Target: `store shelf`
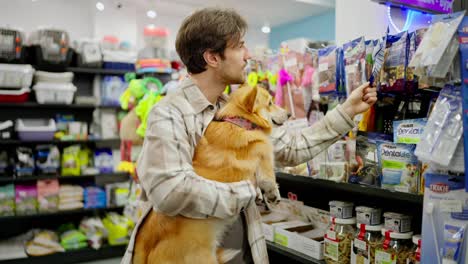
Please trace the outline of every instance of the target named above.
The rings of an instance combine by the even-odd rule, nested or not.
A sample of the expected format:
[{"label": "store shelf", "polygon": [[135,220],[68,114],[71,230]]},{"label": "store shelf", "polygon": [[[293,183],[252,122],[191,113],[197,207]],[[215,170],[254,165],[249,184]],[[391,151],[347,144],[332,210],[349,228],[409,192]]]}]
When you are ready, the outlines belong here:
[{"label": "store shelf", "polygon": [[0,264],[42,264],[59,263],[66,264],[79,263],[104,259],[121,257],[125,254],[126,246],[105,246],[98,250],[89,248],[77,250],[69,251],[62,253],[58,253],[46,256],[38,257],[33,257],[17,259],[7,260],[0,260]]},{"label": "store shelf", "polygon": [[91,143],[108,144],[117,144],[121,143],[119,138],[114,138],[116,139],[98,139],[76,140],[65,140],[37,141],[25,141],[10,139],[12,140],[0,140],[0,146],[5,145],[27,145],[48,144],[62,145],[81,144]]},{"label": "store shelf", "polygon": [[301,263],[308,264],[325,264],[325,262],[320,260],[315,259],[311,257],[296,251],[283,246],[269,241],[267,241],[267,247],[269,251],[273,251]]},{"label": "store shelf", "polygon": [[0,183],[12,183],[32,181],[38,180],[51,179],[57,179],[67,181],[81,181],[85,180],[106,179],[111,179],[116,182],[129,180],[130,178],[129,174],[125,172],[117,172],[115,173],[110,173],[90,175],[69,176],[49,175],[40,175],[36,176],[18,177],[15,178],[11,177],[0,177]]},{"label": "store shelf", "polygon": [[134,72],[135,71],[127,70],[105,69],[99,68],[94,68],[74,67],[69,67],[65,70],[75,73],[92,74],[112,75],[123,75],[130,72]]},{"label": "store shelf", "polygon": [[95,109],[95,108],[110,109],[120,109],[120,106],[116,106],[112,105],[111,106],[103,105],[97,105],[99,106],[91,105],[86,105],[72,104],[68,105],[64,104],[41,104],[34,102],[25,102],[23,103],[0,103],[0,108],[4,108],[27,109],[52,109],[75,110],[87,110],[91,111]]},{"label": "store shelf", "polygon": [[115,206],[117,207],[99,208],[80,209],[72,210],[68,210],[53,212],[41,213],[29,215],[4,216],[0,217],[0,223],[13,221],[30,220],[40,218],[49,219],[52,217],[58,217],[58,218],[70,215],[92,215],[101,213],[105,212],[118,211],[122,211],[124,207],[122,206]]},{"label": "store shelf", "polygon": [[361,195],[369,196],[369,197],[386,199],[395,201],[396,202],[404,202],[413,204],[417,204],[422,206],[423,202],[423,196],[421,195],[399,192],[368,186],[356,184],[344,183],[339,183],[331,181],[296,175],[293,175],[285,173],[276,173],[277,180],[280,186],[282,181],[286,181],[290,182],[294,184],[306,186],[311,186],[332,192],[345,192],[350,194]]}]

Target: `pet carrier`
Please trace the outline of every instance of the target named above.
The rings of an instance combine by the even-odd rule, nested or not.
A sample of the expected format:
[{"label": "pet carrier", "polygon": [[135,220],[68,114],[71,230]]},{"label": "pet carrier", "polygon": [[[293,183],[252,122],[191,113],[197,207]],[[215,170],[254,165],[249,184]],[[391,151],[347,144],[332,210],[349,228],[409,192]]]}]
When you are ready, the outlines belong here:
[{"label": "pet carrier", "polygon": [[4,28],[0,28],[0,62],[9,63],[24,63],[24,53],[23,49],[24,35],[21,31],[12,29]]},{"label": "pet carrier", "polygon": [[71,61],[72,56],[72,52],[69,46],[69,37],[67,32],[61,30],[49,29],[41,29],[33,32],[30,37],[30,41],[34,54],[34,60],[36,65],[41,69],[53,67],[57,67],[64,68],[69,66]]}]

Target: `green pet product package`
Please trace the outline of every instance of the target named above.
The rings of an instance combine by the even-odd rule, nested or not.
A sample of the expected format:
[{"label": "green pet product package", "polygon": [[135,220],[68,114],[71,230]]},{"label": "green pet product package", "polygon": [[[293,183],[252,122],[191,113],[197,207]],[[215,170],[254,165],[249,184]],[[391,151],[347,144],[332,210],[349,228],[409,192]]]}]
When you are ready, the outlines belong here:
[{"label": "green pet product package", "polygon": [[0,216],[13,216],[15,213],[15,188],[13,184],[10,184],[6,185],[0,186]]},{"label": "green pet product package", "polygon": [[416,156],[414,155],[415,145],[405,144],[400,144],[385,142],[378,142],[377,148],[378,152],[379,170],[381,174],[381,185],[383,189],[387,189],[397,191],[411,193],[417,193],[420,177],[420,164]]},{"label": "green pet product package", "polygon": [[419,119],[403,120],[393,122],[394,136],[394,143],[411,144],[418,144],[421,139],[421,135],[422,135],[427,122],[427,118],[423,118]]},{"label": "green pet product package", "polygon": [[62,160],[62,176],[79,176],[81,172],[80,157],[80,146],[78,145],[74,145],[63,149]]}]

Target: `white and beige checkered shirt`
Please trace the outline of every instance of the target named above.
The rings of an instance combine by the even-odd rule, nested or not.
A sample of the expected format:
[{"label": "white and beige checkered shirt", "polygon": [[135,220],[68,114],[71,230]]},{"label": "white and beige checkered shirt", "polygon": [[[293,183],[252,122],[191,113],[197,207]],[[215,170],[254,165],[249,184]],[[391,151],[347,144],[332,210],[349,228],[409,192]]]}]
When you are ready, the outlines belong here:
[{"label": "white and beige checkered shirt", "polygon": [[[248,239],[253,259],[256,264],[268,263],[267,249],[262,229],[260,215],[254,202],[256,193],[252,185],[246,181],[242,182],[226,184],[207,180],[195,174],[192,163],[195,147],[217,111],[226,101],[226,95],[220,97],[216,105],[212,105],[205,97],[191,79],[187,78],[181,85],[177,92],[164,98],[152,109],[148,119],[148,126],[137,169],[141,184],[144,191],[142,199],[147,200],[143,216],[137,224],[133,233],[127,250],[121,264],[132,263],[133,251],[136,233],[143,219],[152,208],[168,215],[181,215],[192,218],[204,219],[208,217],[224,218],[239,215],[241,211],[245,212]],[[309,160],[333,143],[354,126],[354,122],[338,107],[334,110],[330,111],[322,121],[296,135],[289,135],[284,127],[274,129],[271,136],[277,164],[284,165],[290,165],[299,164]]]}]

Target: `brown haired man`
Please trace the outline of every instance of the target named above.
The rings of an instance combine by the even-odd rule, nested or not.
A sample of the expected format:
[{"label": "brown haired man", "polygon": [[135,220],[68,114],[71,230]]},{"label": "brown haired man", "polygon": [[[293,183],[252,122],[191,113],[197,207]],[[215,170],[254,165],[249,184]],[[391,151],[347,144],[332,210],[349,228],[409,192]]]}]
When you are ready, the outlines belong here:
[{"label": "brown haired man", "polygon": [[[145,140],[137,165],[138,174],[143,190],[143,199],[147,201],[142,219],[136,226],[122,263],[131,263],[135,237],[139,226],[147,213],[154,209],[169,215],[182,215],[186,217],[203,219],[209,217],[225,218],[235,216],[240,216],[224,239],[223,247],[242,250],[230,263],[252,263],[259,264],[268,263],[268,256],[259,215],[255,205],[256,189],[251,182],[223,183],[207,180],[195,174],[192,167],[192,160],[196,144],[213,118],[216,111],[225,103],[227,98],[223,93],[227,84],[242,84],[245,80],[244,69],[250,56],[243,39],[247,26],[245,20],[233,10],[207,8],[196,12],[184,20],[178,33],[176,43],[177,52],[191,75],[180,84],[179,90],[159,102],[150,112]],[[271,139],[275,149],[276,164],[289,165],[299,164],[311,159],[329,146],[354,127],[352,119],[356,114],[366,111],[377,100],[375,89],[365,84],[354,91],[344,103],[328,113],[322,120],[313,126],[305,129],[298,135],[289,135],[283,126],[272,131]],[[204,263],[200,260],[190,260],[190,263]]]}]

